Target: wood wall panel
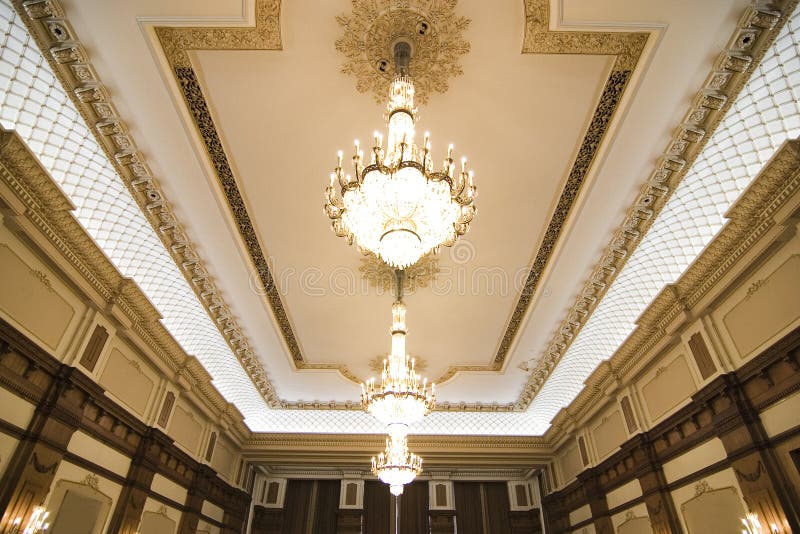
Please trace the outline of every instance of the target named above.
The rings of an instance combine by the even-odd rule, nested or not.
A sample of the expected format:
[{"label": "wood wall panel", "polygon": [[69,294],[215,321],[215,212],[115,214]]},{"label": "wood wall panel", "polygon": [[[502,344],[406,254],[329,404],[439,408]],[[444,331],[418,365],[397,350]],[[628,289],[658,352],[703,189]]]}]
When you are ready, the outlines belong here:
[{"label": "wood wall panel", "polygon": [[[609,511],[607,496],[636,480],[641,484],[642,497],[621,497],[631,503],[644,502],[654,531],[665,534],[686,532],[680,506],[695,495],[695,485],[707,478],[713,489],[730,486],[736,488],[752,509],[760,511],[763,517],[775,517],[782,534],[800,530],[800,509],[797,486],[785,467],[792,464],[790,443],[800,450],[800,424],[791,425],[786,431],[770,437],[761,422],[760,413],[781,410],[781,402],[800,390],[800,327],[796,329],[734,372],[719,375],[690,397],[688,403],[651,428],[625,441],[619,450],[596,466],[580,472],[576,481],[544,497],[543,504],[550,533],[570,532],[576,527],[608,528],[608,513],[619,513],[618,509]],[[575,510],[591,508],[590,518],[575,514]],[[716,476],[724,471],[729,473],[724,483],[718,482]],[[616,506],[631,506],[617,501]]]},{"label": "wood wall panel", "polygon": [[[145,502],[154,502],[154,511],[165,505],[176,511],[180,534],[195,532],[201,515],[200,508],[203,501],[210,500],[224,512],[223,522],[204,517],[205,522],[218,525],[225,534],[239,533],[246,518],[250,497],[242,491],[223,482],[211,468],[200,463],[177,447],[172,440],[160,430],[146,426],[139,418],[104,394],[104,389],[77,368],[64,365],[7,322],[0,320],[0,391],[36,407],[26,430],[4,419],[0,424],[0,436],[16,439],[26,436],[15,448],[0,482],[0,533],[9,519],[30,513],[31,506],[40,502],[58,480],[80,483],[89,475],[97,477],[100,490],[114,500],[114,508],[107,527],[110,532],[133,534],[138,527]],[[149,486],[156,472],[177,487],[186,488],[186,502],[175,502],[153,491]],[[131,463],[126,473],[122,464]],[[92,484],[90,477],[85,484]]]}]

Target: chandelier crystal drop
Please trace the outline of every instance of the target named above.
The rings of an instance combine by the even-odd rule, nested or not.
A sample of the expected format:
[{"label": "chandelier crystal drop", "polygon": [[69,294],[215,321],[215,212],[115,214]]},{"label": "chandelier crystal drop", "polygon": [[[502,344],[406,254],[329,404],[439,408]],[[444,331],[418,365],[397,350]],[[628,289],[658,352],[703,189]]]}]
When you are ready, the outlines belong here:
[{"label": "chandelier crystal drop", "polygon": [[386,441],[385,451],[372,458],[372,473],[382,481],[390,486],[390,492],[396,496],[403,494],[403,486],[413,481],[422,471],[422,458],[408,450],[406,436],[390,436]]},{"label": "chandelier crystal drop", "polygon": [[372,252],[395,269],[402,269],[414,264],[424,255],[443,245],[449,246],[466,233],[476,212],[474,201],[476,194],[472,171],[467,171],[466,158],[462,158],[460,172],[455,171],[452,144],[438,171],[433,161],[428,132],[420,146],[415,141],[415,126],[414,85],[407,73],[410,56],[410,44],[401,41],[394,47],[398,73],[391,85],[387,110],[388,134],[385,147],[382,133],[375,132],[372,152],[367,161],[357,140],[352,158],[353,175],[347,174],[342,167],[342,152],[338,152],[338,161],[326,190],[325,214],[332,220],[332,228],[337,236],[345,238],[349,244],[356,244],[363,252]]},{"label": "chandelier crystal drop", "polygon": [[399,296],[392,306],[393,317],[391,351],[384,363],[380,385],[376,384],[374,377],[362,385],[362,406],[373,416],[388,427],[390,435],[397,437],[403,437],[408,433],[409,427],[420,420],[435,407],[435,384],[427,384],[427,379],[422,379],[415,369],[415,360],[406,353],[406,307]]}]

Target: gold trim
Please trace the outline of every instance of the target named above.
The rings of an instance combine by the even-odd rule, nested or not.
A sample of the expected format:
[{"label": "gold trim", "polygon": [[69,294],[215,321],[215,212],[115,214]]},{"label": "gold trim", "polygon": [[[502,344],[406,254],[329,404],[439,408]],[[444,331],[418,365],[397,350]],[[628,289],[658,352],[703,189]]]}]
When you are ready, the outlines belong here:
[{"label": "gold trim", "polygon": [[346,57],[340,72],[355,77],[357,90],[362,93],[371,92],[376,102],[381,105],[385,102],[390,82],[395,74],[393,52],[394,43],[401,38],[408,40],[413,50],[413,60],[409,67],[415,86],[415,99],[422,104],[427,103],[430,93],[445,93],[448,88],[448,78],[464,74],[458,59],[469,52],[470,44],[462,37],[471,21],[465,17],[455,15],[457,0],[434,3],[422,0],[407,0],[400,2],[389,0],[352,0],[352,13],[336,16],[337,21],[342,30],[342,36],[336,40],[335,47]]},{"label": "gold trim", "polygon": [[[185,276],[260,392],[272,407],[318,408],[322,404],[349,410],[352,403],[293,403],[281,401],[242,332],[177,220],[113,106],[67,21],[57,0],[14,0],[14,6],[42,50],[65,88],[73,89],[71,96],[87,123],[96,127],[96,137]],[[749,7],[736,33],[749,38],[734,38],[732,48],[725,51],[687,116],[686,125],[679,128],[664,157],[563,324],[543,359],[538,363],[517,403],[502,406],[464,405],[441,405],[444,410],[504,410],[526,408],[578,331],[638,240],[682,177],[700,146],[700,141],[708,138],[798,0],[786,0],[778,12]],[[616,56],[614,66],[555,211],[493,362],[487,366],[457,366],[449,368],[439,383],[462,371],[499,371],[538,285],[539,279],[584,178],[646,42],[648,34],[617,32],[557,32],[549,30],[549,0],[525,0],[526,24],[523,53],[603,54]],[[176,68],[188,68],[198,97],[205,102],[191,67],[188,51],[194,49],[280,49],[280,0],[256,0],[256,26],[252,28],[156,28],[184,97]],[[286,340],[298,368],[336,369],[351,380],[358,381],[343,365],[311,364],[304,362],[278,293],[270,301]],[[229,207],[241,231],[240,220],[250,221],[244,205],[231,204],[229,196]],[[263,254],[254,233],[243,238],[251,256]],[[266,288],[274,285],[267,265],[253,261]],[[220,143],[217,159],[211,158],[216,171],[230,169]],[[217,132],[209,113],[207,127]],[[219,137],[212,135],[206,142],[219,143]],[[229,186],[237,187],[231,173]],[[599,115],[601,107],[613,107]]]},{"label": "gold trim", "polygon": [[[157,181],[152,175],[144,157],[139,151],[124,122],[118,115],[102,83],[97,77],[84,48],[78,40],[58,0],[13,0],[14,7],[52,69],[116,171],[193,290],[257,389],[272,407],[280,404],[275,390],[237,321],[233,316],[200,257],[174,213]],[[262,1],[257,10],[257,21],[277,29],[277,14],[270,10],[268,2]],[[205,30],[191,33],[198,42],[217,38],[220,30]],[[250,42],[262,45],[275,38],[274,32],[257,30],[257,35]]]},{"label": "gold trim", "polygon": [[673,323],[682,316],[699,316],[703,310],[694,309],[733,268],[745,256],[752,253],[752,248],[769,233],[790,223],[776,219],[775,215],[789,204],[796,206],[800,189],[800,140],[788,140],[769,162],[726,214],[728,221],[702,253],[675,283],[665,287],[639,317],[636,328],[611,358],[602,364],[586,379],[584,389],[568,406],[557,414],[545,435],[548,441],[569,432],[592,411],[603,405],[608,389],[629,383],[628,378],[664,339],[669,338],[675,327]]},{"label": "gold trim", "polygon": [[[523,53],[558,53],[608,55],[615,56],[614,64],[555,209],[539,248],[521,294],[492,363],[484,366],[451,366],[437,382],[447,381],[460,371],[501,371],[513,340],[532,301],[532,297],[586,176],[606,133],[648,38],[648,33],[632,32],[551,32],[546,25],[549,8],[549,0],[527,0],[525,4],[527,22]],[[256,40],[254,34],[273,33],[261,27],[264,17],[257,17],[256,29],[231,28],[237,37],[223,39],[226,31],[197,28],[157,27],[156,33],[172,68],[172,72],[206,148],[241,236],[258,273],[295,365],[299,369],[315,368],[305,361],[281,300],[239,189],[188,55],[188,50],[213,48],[238,49],[252,49],[260,46],[280,46],[279,38]],[[439,409],[463,409],[463,404],[444,405]],[[483,407],[480,403],[470,404],[478,409],[498,410],[498,406]],[[276,0],[257,0],[257,12],[265,2],[273,4]],[[323,368],[337,368],[345,375],[346,366],[327,365]],[[514,409],[514,403],[499,407],[503,410]],[[280,402],[286,407],[294,403]]]},{"label": "gold trim", "polygon": [[4,215],[6,224],[35,242],[42,242],[57,252],[49,255],[56,267],[63,271],[65,263],[74,273],[73,282],[83,289],[86,298],[130,328],[129,336],[137,336],[152,355],[155,364],[164,368],[168,379],[182,383],[193,401],[206,408],[240,440],[250,435],[237,408],[225,400],[212,384],[210,376],[197,359],[188,355],[163,326],[159,312],[130,278],[123,277],[73,215],[75,207],[51,178],[17,133],[0,128],[0,182],[3,186],[3,195],[14,195],[3,199],[10,211]]},{"label": "gold trim", "polygon": [[[779,7],[748,7],[743,14],[727,48],[722,51],[703,87],[698,93],[686,115],[683,123],[677,127],[665,152],[597,264],[533,370],[517,402],[517,409],[526,409],[563,356],[632,253],[711,136],[794,9],[799,0],[784,0]],[[529,14],[529,27],[540,28],[526,37],[526,43],[536,43],[546,50],[552,50],[555,45],[540,29],[545,25],[549,15],[535,9],[536,0],[526,0]],[[611,50],[620,50],[625,56],[629,47],[617,37],[608,39],[604,46]],[[623,64],[628,64],[629,58],[617,59]]]}]

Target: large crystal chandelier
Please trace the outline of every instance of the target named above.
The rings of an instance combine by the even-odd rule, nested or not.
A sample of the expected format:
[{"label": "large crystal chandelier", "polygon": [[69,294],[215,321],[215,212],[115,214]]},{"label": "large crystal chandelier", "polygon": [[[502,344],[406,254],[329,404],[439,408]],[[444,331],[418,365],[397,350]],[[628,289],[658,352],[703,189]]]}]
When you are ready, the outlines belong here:
[{"label": "large crystal chandelier", "polygon": [[415,477],[422,472],[422,459],[408,450],[406,436],[390,436],[386,441],[385,451],[372,458],[372,473],[382,481],[390,486],[390,491],[393,495],[397,496],[403,493],[403,486],[413,481]]},{"label": "large crystal chandelier", "polygon": [[353,175],[347,174],[342,168],[342,151],[338,156],[338,163],[330,177],[330,184],[326,189],[325,212],[332,221],[332,227],[337,236],[343,237],[351,244],[355,243],[360,249],[374,253],[393,268],[402,269],[415,263],[425,254],[442,245],[451,245],[468,230],[476,210],[473,201],[476,194],[472,172],[466,170],[466,159],[462,157],[460,173],[455,171],[451,144],[439,170],[435,170],[429,137],[426,132],[422,145],[415,144],[415,128],[414,85],[408,73],[412,45],[400,40],[394,48],[397,75],[391,85],[387,109],[388,135],[385,148],[382,134],[375,132],[373,149],[367,163],[357,140],[353,157]]},{"label": "large crystal chandelier", "polygon": [[372,415],[387,426],[392,436],[401,437],[407,434],[410,426],[420,420],[435,407],[435,384],[427,384],[427,379],[422,379],[415,369],[415,360],[406,353],[406,307],[402,299],[402,274],[397,272],[397,295],[392,307],[391,352],[385,360],[380,383],[376,384],[374,377],[362,385],[362,406]]}]

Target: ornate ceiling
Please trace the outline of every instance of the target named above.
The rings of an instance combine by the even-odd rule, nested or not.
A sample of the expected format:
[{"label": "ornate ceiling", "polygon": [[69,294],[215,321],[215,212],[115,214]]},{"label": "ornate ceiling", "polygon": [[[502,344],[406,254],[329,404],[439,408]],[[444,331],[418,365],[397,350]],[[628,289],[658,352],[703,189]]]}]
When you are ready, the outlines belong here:
[{"label": "ornate ceiling", "polygon": [[[331,235],[320,209],[324,182],[337,149],[380,126],[381,111],[374,101],[374,83],[361,82],[340,33],[353,6],[347,1],[314,4],[257,0],[198,6],[191,2],[62,2],[15,3],[21,19],[4,6],[3,22],[9,46],[2,52],[8,93],[0,120],[20,131],[78,208],[78,218],[124,274],[134,279],[158,308],[169,331],[208,369],[221,393],[241,410],[253,430],[292,432],[380,432],[373,420],[357,410],[358,380],[371,376],[371,362],[388,348],[389,298],[374,266]],[[480,212],[466,241],[436,257],[418,276],[420,287],[409,298],[409,349],[426,361],[428,376],[445,382],[438,390],[444,409],[429,416],[418,431],[430,434],[541,434],[557,412],[580,392],[583,379],[631,333],[638,315],[665,284],[674,281],[721,227],[725,211],[786,136],[798,136],[798,113],[780,106],[794,89],[770,74],[780,67],[797,79],[797,37],[791,21],[773,48],[763,46],[779,16],[747,9],[748,2],[721,0],[666,8],[658,2],[563,1],[556,12],[543,0],[496,5],[462,0],[454,7],[467,48],[444,88],[431,86],[420,124],[444,145],[449,135],[469,156],[481,178]],[[26,21],[50,55],[45,62],[22,28]],[[750,84],[741,89],[765,50],[767,55]],[[35,26],[46,15],[58,22]]]}]

